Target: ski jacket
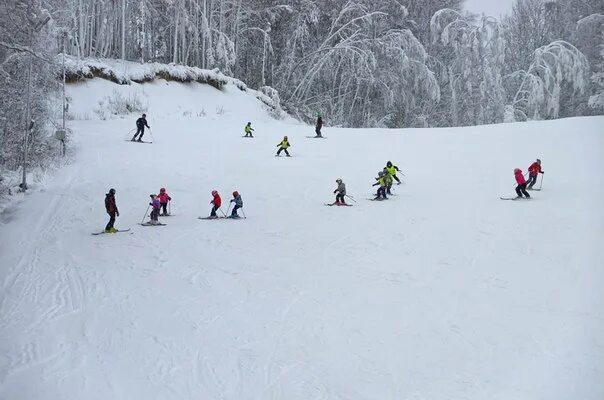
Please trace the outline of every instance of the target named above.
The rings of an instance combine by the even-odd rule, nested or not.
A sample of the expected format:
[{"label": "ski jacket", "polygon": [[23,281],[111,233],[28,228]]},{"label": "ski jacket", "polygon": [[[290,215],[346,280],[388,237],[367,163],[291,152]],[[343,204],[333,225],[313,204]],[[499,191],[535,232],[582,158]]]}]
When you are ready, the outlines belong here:
[{"label": "ski jacket", "polygon": [[154,209],[159,209],[161,208],[161,204],[159,198],[156,197],[151,203],[149,203],[153,208]]},{"label": "ski jacket", "polygon": [[243,207],[243,202],[241,196],[242,195],[238,195],[237,197],[231,200],[231,202],[234,202],[236,206]]},{"label": "ski jacket", "polygon": [[245,126],[245,131],[248,135],[249,134],[254,130],[250,127],[252,126],[248,124],[248,125]]},{"label": "ski jacket", "polygon": [[[385,187],[387,186],[385,177],[378,177],[377,179],[376,177],[377,183],[377,185],[379,185],[381,187]],[[372,185],[375,186],[377,186],[376,185]]]},{"label": "ski jacket", "polygon": [[145,127],[150,128],[148,125],[146,118],[141,117],[137,119],[136,124],[137,128],[141,129]]},{"label": "ski jacket", "polygon": [[169,196],[167,192],[160,192],[160,194],[158,196],[160,203],[165,204],[167,204],[170,200],[171,202],[171,197]]},{"label": "ski jacket", "polygon": [[221,206],[221,198],[219,194],[217,193],[213,198],[212,203],[215,207],[220,208]]},{"label": "ski jacket", "polygon": [[316,128],[319,129],[321,129],[323,124],[322,118],[320,117],[318,117],[316,124]]},{"label": "ski jacket", "polygon": [[397,171],[399,171],[399,168],[396,166],[392,165],[391,167],[386,167],[388,173],[392,176],[396,175]]},{"label": "ski jacket", "polygon": [[106,212],[109,213],[113,213],[118,212],[114,195],[107,193],[106,195],[105,202]]},{"label": "ski jacket", "polygon": [[388,174],[390,173],[385,173],[383,177],[385,184],[388,186],[392,185],[393,180],[392,175]]},{"label": "ski jacket", "polygon": [[536,176],[539,174],[537,173],[542,173],[541,165],[539,163],[535,162],[534,163],[530,165],[528,169],[530,177],[531,176]]},{"label": "ski jacket", "polygon": [[286,149],[290,147],[289,141],[284,139],[284,141],[283,139],[279,145],[282,148]]},{"label": "ski jacket", "polygon": [[345,183],[341,182],[343,183],[338,184],[338,186],[336,190],[338,192],[342,195],[346,195],[346,188]]},{"label": "ski jacket", "polygon": [[519,185],[526,183],[526,181],[521,170],[517,170],[519,171],[515,173],[515,177],[516,181]]}]

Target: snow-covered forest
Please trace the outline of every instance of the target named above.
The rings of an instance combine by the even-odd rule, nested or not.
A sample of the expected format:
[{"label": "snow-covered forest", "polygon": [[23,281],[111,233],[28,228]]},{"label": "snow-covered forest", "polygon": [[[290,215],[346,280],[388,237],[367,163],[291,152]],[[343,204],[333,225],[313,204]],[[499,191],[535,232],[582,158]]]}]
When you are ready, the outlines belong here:
[{"label": "snow-covered forest", "polygon": [[489,16],[473,15],[464,10],[464,0],[47,0],[0,2],[0,133],[3,145],[0,154],[0,169],[14,169],[22,162],[25,130],[31,131],[27,145],[35,163],[42,158],[52,144],[46,137],[60,114],[61,62],[60,52],[79,58],[110,58],[141,62],[173,63],[215,70],[242,80],[251,88],[271,90],[280,98],[282,106],[293,115],[308,122],[320,112],[327,125],[353,127],[427,127],[460,126],[597,114],[604,112],[604,2],[587,0],[517,0],[511,12],[500,20]]}]

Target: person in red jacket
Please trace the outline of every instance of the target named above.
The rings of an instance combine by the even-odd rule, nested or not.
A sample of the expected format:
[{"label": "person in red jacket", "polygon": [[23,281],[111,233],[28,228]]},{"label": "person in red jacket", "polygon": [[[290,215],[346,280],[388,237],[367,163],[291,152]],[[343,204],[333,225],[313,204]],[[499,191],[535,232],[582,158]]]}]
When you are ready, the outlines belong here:
[{"label": "person in red jacket", "polygon": [[530,198],[530,196],[526,190],[526,186],[527,184],[522,172],[518,167],[514,171],[515,178],[518,185],[516,188],[517,198],[522,198],[523,193],[526,198]]},{"label": "person in red jacket", "polygon": [[528,190],[531,190],[535,184],[537,180],[537,177],[539,173],[544,174],[544,172],[541,167],[541,160],[537,159],[534,163],[530,165],[528,169],[529,173],[529,178],[527,183],[528,187]]},{"label": "person in red jacket", "polygon": [[158,196],[160,203],[160,204],[162,211],[161,216],[165,216],[169,215],[167,210],[168,202],[171,201],[171,197],[167,193],[165,188],[161,188],[159,193]]},{"label": "person in red jacket", "polygon": [[221,198],[219,194],[215,189],[212,193],[213,199],[213,200],[209,203],[214,205],[211,211],[210,217],[213,218],[217,218],[217,216],[216,212],[221,206]]},{"label": "person in red jacket", "polygon": [[116,205],[115,194],[117,192],[112,187],[106,195],[105,202],[106,212],[110,215],[110,219],[105,229],[105,233],[114,233],[118,231],[114,226],[116,216],[120,217],[119,216],[119,211]]}]

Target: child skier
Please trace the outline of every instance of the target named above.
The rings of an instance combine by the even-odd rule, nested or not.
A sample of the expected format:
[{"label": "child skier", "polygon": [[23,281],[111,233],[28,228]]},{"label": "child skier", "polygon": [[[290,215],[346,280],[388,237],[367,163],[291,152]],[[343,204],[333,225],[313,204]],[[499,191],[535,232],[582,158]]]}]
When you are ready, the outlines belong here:
[{"label": "child skier", "polygon": [[152,211],[150,215],[151,220],[150,218],[149,224],[154,225],[158,225],[159,223],[158,217],[159,217],[161,205],[160,201],[157,195],[151,193],[150,198],[151,196],[151,201],[148,205],[152,206]]},{"label": "child skier", "polygon": [[252,132],[255,130],[251,128],[251,122],[248,122],[246,126],[245,127],[245,136],[243,137],[251,137],[253,138]]},{"label": "child skier", "polygon": [[537,177],[539,173],[544,174],[544,172],[541,168],[541,160],[537,159],[534,163],[530,165],[528,169],[529,173],[529,178],[527,183],[528,187],[527,190],[532,190],[532,189],[535,184],[537,180]]},{"label": "child skier", "polygon": [[110,218],[109,222],[107,224],[105,229],[105,233],[114,233],[118,231],[114,226],[116,216],[119,217],[119,211],[116,205],[115,195],[116,191],[112,187],[106,195],[105,201],[105,205],[107,214],[109,214]]},{"label": "child skier", "polygon": [[230,218],[240,218],[240,217],[237,212],[237,210],[243,207],[243,202],[241,196],[238,192],[239,191],[235,191],[231,194],[233,195],[233,199],[230,200],[231,203],[235,203]]},{"label": "child skier", "polygon": [[387,170],[390,175],[393,179],[397,181],[397,185],[398,183],[400,186],[401,182],[399,178],[398,178],[396,174],[396,173],[401,170],[390,161],[388,161],[386,165]]},{"label": "child skier", "polygon": [[165,216],[169,215],[167,210],[168,202],[171,201],[171,197],[167,193],[165,188],[161,188],[158,196],[162,210],[161,216]]},{"label": "child skier", "polygon": [[336,182],[338,184],[337,189],[332,193],[336,194],[337,192],[336,198],[335,205],[346,205],[345,198],[344,200],[346,193],[346,187],[342,180],[343,179],[337,179]]},{"label": "child skier", "polygon": [[384,167],[383,171],[383,174],[386,186],[386,191],[388,195],[392,194],[391,191],[391,189],[393,181],[392,177],[387,167]]},{"label": "child skier", "polygon": [[387,183],[386,185],[386,180],[382,171],[380,171],[377,178],[374,178],[378,181],[376,183],[371,186],[379,186],[376,196],[374,200],[378,200],[387,199],[386,193]]},{"label": "child skier", "polygon": [[526,190],[526,182],[522,172],[519,168],[515,168],[514,171],[515,178],[518,185],[515,190],[517,194],[517,199],[522,198],[523,193],[527,199],[531,197],[530,196]]},{"label": "child skier", "polygon": [[287,136],[284,136],[283,140],[276,146],[279,147],[280,147],[276,155],[276,156],[280,156],[281,151],[285,151],[287,157],[290,157],[290,155],[287,149],[290,147],[290,144]]},{"label": "child skier", "polygon": [[316,137],[320,138],[321,137],[322,137],[321,129],[323,125],[323,123],[321,115],[319,113],[317,120],[315,129]]},{"label": "child skier", "polygon": [[218,218],[216,212],[221,206],[221,198],[219,194],[215,189],[211,193],[213,197],[213,200],[209,203],[213,205],[213,207],[211,211],[210,218]]},{"label": "child skier", "polygon": [[[137,130],[131,141],[135,141],[136,140],[140,142],[142,141],[142,138],[144,134],[145,128],[146,127],[150,129],[150,127],[147,122],[146,118],[146,114],[142,114],[141,118],[137,119],[136,123],[137,129]],[[136,139],[139,134],[138,140]]]}]

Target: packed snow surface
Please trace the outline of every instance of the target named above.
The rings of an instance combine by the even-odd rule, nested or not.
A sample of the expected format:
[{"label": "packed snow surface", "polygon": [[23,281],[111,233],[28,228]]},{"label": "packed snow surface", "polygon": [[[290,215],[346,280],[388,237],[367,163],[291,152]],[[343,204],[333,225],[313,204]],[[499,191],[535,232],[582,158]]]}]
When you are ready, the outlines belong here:
[{"label": "packed snow surface", "polygon": [[[326,139],[308,139],[314,127],[271,119],[255,97],[206,87],[195,94],[191,85],[144,86],[153,145],[129,143],[136,114],[123,119],[71,121],[76,161],[56,174],[43,192],[33,193],[0,225],[0,399],[40,400],[54,399],[119,400],[148,399],[427,400],[473,399],[528,400],[604,399],[604,218],[602,208],[604,196],[604,117],[454,129],[396,130],[323,128]],[[529,201],[502,201],[498,197],[514,195],[513,168],[525,169],[537,156],[543,160],[543,189]],[[370,202],[374,177],[389,159],[403,170],[403,181],[389,201]],[[234,189],[242,194],[246,219],[205,221],[196,217],[208,215],[212,189],[221,192],[225,210]],[[70,88],[73,106],[91,119],[103,89],[110,95],[116,85],[93,81]],[[140,227],[151,193],[156,193],[165,186],[174,202],[163,227]],[[116,226],[131,233],[91,236],[107,224],[103,195],[114,186],[120,214]],[[353,207],[324,207],[333,200],[336,178],[342,178],[357,201]],[[284,134],[290,136],[292,158],[275,158],[276,146]],[[253,123],[255,139],[242,139],[244,124]],[[203,107],[206,113],[187,112]]]}]

